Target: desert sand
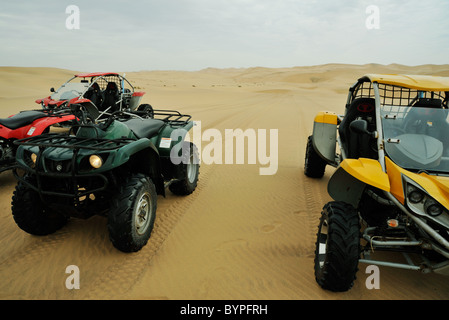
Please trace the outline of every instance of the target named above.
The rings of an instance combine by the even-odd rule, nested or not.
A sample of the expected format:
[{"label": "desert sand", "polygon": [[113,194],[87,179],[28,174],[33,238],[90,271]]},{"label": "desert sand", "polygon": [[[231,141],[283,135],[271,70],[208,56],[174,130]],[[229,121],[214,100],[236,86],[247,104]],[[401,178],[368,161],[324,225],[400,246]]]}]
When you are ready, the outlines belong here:
[{"label": "desert sand", "polygon": [[[314,116],[318,111],[325,110],[343,113],[348,87],[366,73],[399,73],[449,76],[449,66],[353,65],[330,64],[319,66],[290,68],[208,69],[195,72],[165,71],[126,72],[126,76],[139,91],[146,91],[142,103],[150,103],[155,109],[173,109],[192,115],[194,120],[201,121],[202,131],[213,127],[223,133],[225,129],[278,129],[279,164],[275,175],[259,175],[259,164],[201,164],[199,186],[191,196],[179,197],[167,192],[166,198],[159,196],[156,224],[148,244],[138,253],[126,254],[115,249],[109,241],[105,218],[97,216],[87,220],[72,219],[67,226],[54,234],[43,237],[32,236],[19,229],[12,218],[10,203],[16,180],[10,172],[0,173],[0,299],[162,299],[189,300],[230,299],[270,300],[335,299],[340,300],[449,299],[449,278],[440,275],[380,267],[380,289],[367,290],[366,285],[366,265],[360,264],[355,286],[348,292],[334,293],[321,289],[315,282],[313,269],[314,245],[321,208],[330,198],[327,193],[327,182],[334,169],[328,167],[324,178],[320,180],[306,178],[303,172],[305,143],[312,129]],[[48,68],[1,67],[0,72],[0,117],[4,118],[18,111],[38,108],[33,100],[49,95],[50,86],[56,88],[77,71]],[[80,271],[80,289],[68,290],[64,284],[69,275],[65,272],[68,265],[77,265]],[[85,72],[118,70],[77,70]]]}]

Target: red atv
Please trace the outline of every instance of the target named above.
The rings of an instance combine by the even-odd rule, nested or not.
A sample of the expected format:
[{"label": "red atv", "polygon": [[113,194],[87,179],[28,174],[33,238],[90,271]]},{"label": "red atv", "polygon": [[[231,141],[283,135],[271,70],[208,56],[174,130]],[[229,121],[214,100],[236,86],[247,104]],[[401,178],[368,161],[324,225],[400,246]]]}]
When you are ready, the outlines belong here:
[{"label": "red atv", "polygon": [[83,104],[87,103],[92,104],[103,114],[111,113],[117,111],[132,111],[136,110],[143,111],[147,111],[151,106],[147,104],[139,105],[141,99],[145,92],[135,92],[134,88],[128,80],[117,73],[97,72],[95,73],[84,73],[75,75],[61,86],[58,90],[51,88],[52,95],[35,101],[45,109],[51,109],[61,107],[68,107],[72,104]]},{"label": "red atv", "polygon": [[37,110],[23,111],[7,118],[0,119],[0,172],[2,172],[13,168],[15,164],[15,155],[17,146],[13,145],[13,141],[46,133],[50,131],[50,127],[56,124],[69,123],[75,119],[74,115],[66,108],[55,110]]}]

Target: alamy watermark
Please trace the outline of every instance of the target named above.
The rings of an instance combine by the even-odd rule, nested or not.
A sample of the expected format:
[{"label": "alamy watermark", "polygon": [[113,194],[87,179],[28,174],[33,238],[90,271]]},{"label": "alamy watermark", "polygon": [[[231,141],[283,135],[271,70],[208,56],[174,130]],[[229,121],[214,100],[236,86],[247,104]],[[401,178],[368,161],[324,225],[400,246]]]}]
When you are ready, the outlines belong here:
[{"label": "alamy watermark", "polygon": [[170,138],[162,139],[159,148],[170,148],[172,141],[180,141],[173,146],[170,155],[172,163],[177,164],[187,160],[178,157],[182,148],[185,148],[186,145],[182,143],[183,138],[188,141],[192,141],[196,146],[199,152],[198,163],[211,164],[260,164],[259,175],[275,175],[278,169],[278,129],[263,129],[255,129],[249,128],[245,130],[239,128],[235,129],[224,129],[224,137],[220,130],[213,128],[207,129],[203,132],[201,128],[201,121],[196,121],[192,131],[192,137],[185,129],[177,129],[173,131]]},{"label": "alamy watermark", "polygon": [[74,265],[70,265],[66,267],[65,272],[66,274],[70,274],[66,279],[65,284],[66,288],[70,290],[76,289],[80,289],[80,271],[78,266]]},{"label": "alamy watermark", "polygon": [[74,5],[71,5],[67,6],[65,11],[69,16],[66,18],[65,25],[68,30],[79,30],[80,28],[80,11],[78,6]]},{"label": "alamy watermark", "polygon": [[[67,6],[65,11],[68,16],[65,21],[65,25],[68,30],[80,30],[80,9],[76,4]],[[380,29],[380,8],[376,5],[370,5],[366,7],[365,12],[368,15],[365,21],[366,28],[370,30],[375,29]]]},{"label": "alamy watermark", "polygon": [[374,5],[370,5],[366,8],[365,12],[368,16],[365,21],[365,24],[366,28],[370,30],[375,29],[380,29],[380,10],[378,6]]},{"label": "alamy watermark", "polygon": [[380,270],[378,266],[374,265],[368,265],[366,268],[365,273],[370,275],[366,278],[365,285],[368,290],[376,289],[380,289]]}]

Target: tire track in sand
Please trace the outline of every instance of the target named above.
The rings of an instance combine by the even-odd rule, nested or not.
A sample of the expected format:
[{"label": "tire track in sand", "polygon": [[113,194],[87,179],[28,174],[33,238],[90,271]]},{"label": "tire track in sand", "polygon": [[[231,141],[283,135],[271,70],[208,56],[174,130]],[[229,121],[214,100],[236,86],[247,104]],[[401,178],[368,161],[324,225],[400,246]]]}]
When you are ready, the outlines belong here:
[{"label": "tire track in sand", "polygon": [[196,190],[190,195],[183,197],[172,195],[168,190],[167,200],[159,197],[155,225],[147,245],[138,252],[134,253],[124,253],[124,258],[108,267],[95,281],[85,284],[83,292],[89,292],[82,298],[91,299],[106,299],[123,298],[130,289],[138,282],[140,277],[144,274],[145,269],[150,265],[152,257],[156,254],[170,234],[175,226],[198,196],[202,189],[206,187],[208,183],[210,167],[206,169],[200,170],[200,174],[198,184]]}]

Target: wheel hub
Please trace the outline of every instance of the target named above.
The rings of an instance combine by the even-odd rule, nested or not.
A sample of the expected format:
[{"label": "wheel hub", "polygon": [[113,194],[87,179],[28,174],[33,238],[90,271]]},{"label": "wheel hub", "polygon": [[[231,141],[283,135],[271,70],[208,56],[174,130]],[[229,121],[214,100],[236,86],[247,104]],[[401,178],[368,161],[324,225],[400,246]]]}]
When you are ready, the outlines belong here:
[{"label": "wheel hub", "polygon": [[149,225],[151,212],[152,212],[152,208],[151,197],[149,193],[145,192],[140,198],[137,204],[135,214],[135,226],[137,234],[141,235],[145,233],[147,230]]}]

